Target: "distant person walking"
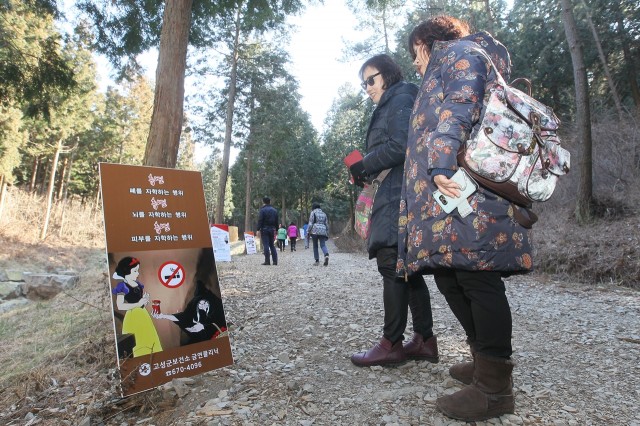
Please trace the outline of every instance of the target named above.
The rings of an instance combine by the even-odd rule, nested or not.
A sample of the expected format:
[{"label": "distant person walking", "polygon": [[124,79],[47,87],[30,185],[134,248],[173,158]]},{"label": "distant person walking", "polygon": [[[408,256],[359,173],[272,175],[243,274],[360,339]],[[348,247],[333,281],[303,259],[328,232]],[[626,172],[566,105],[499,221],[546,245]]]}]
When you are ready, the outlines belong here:
[{"label": "distant person walking", "polygon": [[285,242],[287,238],[287,230],[282,223],[281,225],[280,223],[277,233],[278,247],[282,253],[283,250],[284,252],[285,246]]},{"label": "distant person walking", "polygon": [[304,239],[305,249],[308,249],[309,247],[309,242],[308,227],[308,223],[305,223],[303,226],[304,235],[303,237]]},{"label": "distant person walking", "polygon": [[308,225],[308,231],[313,243],[313,251],[315,262],[315,266],[319,266],[319,258],[318,243],[324,255],[324,261],[323,265],[327,267],[329,260],[329,253],[325,243],[328,239],[328,218],[325,212],[321,211],[321,205],[315,202],[312,206],[313,209],[310,215]]},{"label": "distant person walking", "polygon": [[260,208],[257,228],[262,242],[265,259],[264,263],[261,265],[270,265],[270,256],[273,260],[273,265],[277,265],[278,258],[276,249],[274,244],[275,238],[276,228],[278,225],[278,214],[276,209],[270,205],[271,201],[269,197],[264,197],[263,200],[264,205]]},{"label": "distant person walking", "polygon": [[289,238],[290,244],[290,248],[291,252],[296,251],[296,243],[298,236],[298,229],[295,223],[296,222],[291,222],[287,230],[287,233]]}]

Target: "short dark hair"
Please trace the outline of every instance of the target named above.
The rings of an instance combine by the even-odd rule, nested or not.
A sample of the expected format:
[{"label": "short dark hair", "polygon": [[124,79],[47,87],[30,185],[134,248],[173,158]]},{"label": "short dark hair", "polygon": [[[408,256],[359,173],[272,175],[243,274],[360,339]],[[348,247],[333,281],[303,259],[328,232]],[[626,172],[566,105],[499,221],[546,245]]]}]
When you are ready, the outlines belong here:
[{"label": "short dark hair", "polygon": [[115,269],[115,273],[119,276],[123,278],[130,274],[132,269],[138,265],[140,265],[140,260],[136,258],[132,257],[123,257],[118,263]]},{"label": "short dark hair", "polygon": [[313,203],[312,205],[312,209],[317,209],[321,207],[319,203]]},{"label": "short dark hair", "polygon": [[361,80],[365,79],[363,74],[366,67],[371,67],[377,69],[383,79],[383,89],[386,89],[399,81],[403,80],[403,75],[400,66],[396,63],[392,57],[386,54],[379,54],[370,58],[364,62],[359,71],[359,75]]},{"label": "short dark hair", "polygon": [[270,204],[271,201],[269,197],[268,196],[264,196],[262,200],[264,204]]},{"label": "short dark hair", "polygon": [[425,46],[430,53],[435,41],[448,41],[457,39],[469,35],[471,31],[470,26],[466,21],[446,15],[439,15],[428,19],[417,25],[412,31],[408,40],[408,46],[411,57],[415,60],[417,53],[414,49],[414,44],[421,44]]}]

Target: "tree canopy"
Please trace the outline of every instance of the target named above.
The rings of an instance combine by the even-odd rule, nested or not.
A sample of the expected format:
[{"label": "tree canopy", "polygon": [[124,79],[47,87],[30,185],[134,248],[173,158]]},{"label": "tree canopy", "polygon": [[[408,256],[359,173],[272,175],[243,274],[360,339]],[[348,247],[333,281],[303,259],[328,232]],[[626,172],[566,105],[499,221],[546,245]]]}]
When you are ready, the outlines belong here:
[{"label": "tree canopy", "polygon": [[[354,148],[363,149],[368,122],[375,107],[361,90],[346,85],[337,90],[323,129],[314,129],[307,113],[300,107],[301,91],[291,72],[291,60],[284,48],[291,36],[285,20],[304,6],[300,0],[249,0],[243,1],[193,2],[189,12],[184,67],[200,90],[187,100],[185,115],[181,104],[172,131],[176,141],[170,155],[178,166],[202,170],[208,190],[208,210],[231,223],[251,229],[262,196],[269,195],[288,220],[305,217],[312,201],[321,201],[336,223],[348,223],[357,189],[348,184],[348,175],[341,159]],[[171,87],[172,78],[159,87],[160,72],[153,83],[140,76],[137,55],[159,45],[168,5],[180,5],[173,0],[123,0],[115,2],[79,1],[80,18],[73,34],[61,34],[55,22],[62,17],[55,0],[0,0],[0,175],[0,185],[13,184],[35,192],[46,193],[52,175],[54,199],[73,197],[86,201],[97,199],[97,162],[106,161],[141,165],[145,160],[155,104],[160,103],[161,87]],[[509,10],[504,0],[431,0],[417,4],[386,0],[382,1],[354,0],[347,3],[373,38],[346,47],[347,56],[364,60],[377,53],[387,52],[399,62],[408,81],[420,84],[405,45],[409,33],[418,22],[435,14],[446,13],[469,20],[477,30],[489,30],[509,48],[513,64],[512,76],[531,78],[535,96],[552,107],[564,122],[569,148],[580,156],[585,144],[569,136],[579,114],[574,87],[574,66],[565,30],[559,0],[515,1]],[[576,35],[581,43],[593,127],[609,121],[616,110],[636,118],[640,109],[638,59],[640,52],[640,11],[636,1],[574,0],[569,2],[575,17]],[[105,54],[125,79],[99,91],[93,54]],[[594,166],[594,174],[607,170],[638,170],[638,148],[633,144],[615,165]],[[224,173],[231,157],[225,149],[238,153],[227,180]],[[596,196],[601,179],[594,179]],[[198,154],[205,145],[207,155]],[[606,152],[592,160],[601,161]],[[626,141],[615,139],[619,147]]]}]

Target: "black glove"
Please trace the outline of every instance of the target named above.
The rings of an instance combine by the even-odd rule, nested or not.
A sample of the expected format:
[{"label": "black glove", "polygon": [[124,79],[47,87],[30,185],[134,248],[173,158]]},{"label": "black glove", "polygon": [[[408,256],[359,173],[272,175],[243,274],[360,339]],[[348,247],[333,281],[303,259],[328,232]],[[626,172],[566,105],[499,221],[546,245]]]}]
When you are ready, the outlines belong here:
[{"label": "black glove", "polygon": [[363,187],[367,180],[367,174],[363,164],[362,160],[352,164],[349,168],[350,172],[353,178],[354,184],[359,185],[357,186]]}]

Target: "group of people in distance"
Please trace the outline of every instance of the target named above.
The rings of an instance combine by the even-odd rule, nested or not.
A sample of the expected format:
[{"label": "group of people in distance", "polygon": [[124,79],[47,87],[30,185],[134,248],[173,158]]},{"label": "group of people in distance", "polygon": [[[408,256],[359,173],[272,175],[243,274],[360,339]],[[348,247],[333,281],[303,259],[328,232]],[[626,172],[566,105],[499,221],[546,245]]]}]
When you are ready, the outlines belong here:
[{"label": "group of people in distance", "polygon": [[[449,367],[449,375],[466,385],[461,390],[437,399],[436,407],[447,416],[464,421],[478,421],[514,412],[515,402],[512,385],[512,317],[502,278],[531,271],[531,228],[518,222],[518,206],[482,187],[468,198],[473,212],[463,218],[455,209],[447,215],[433,197],[435,189],[450,197],[460,197],[460,187],[451,178],[458,168],[456,156],[461,146],[479,126],[489,91],[497,83],[496,72],[487,59],[487,54],[505,80],[509,80],[511,63],[507,49],[487,32],[472,34],[467,22],[442,14],[422,22],[409,34],[408,47],[415,69],[422,77],[421,87],[405,82],[400,68],[390,56],[382,54],[368,59],[360,69],[362,87],[376,105],[366,138],[366,156],[349,168],[354,182],[361,185],[371,181],[383,170],[392,169],[381,184],[375,197],[368,248],[370,258],[375,258],[383,281],[384,325],[382,339],[368,351],[352,355],[351,360],[356,366],[397,365],[412,359],[439,361],[437,338],[434,334],[430,297],[423,275],[433,275],[436,285],[464,330],[472,359]],[[407,343],[402,342],[409,309],[412,315],[414,336]]]},{"label": "group of people in distance", "polygon": [[[439,361],[438,337],[434,335],[430,293],[422,275],[431,275],[465,333],[471,360],[449,366],[450,376],[466,385],[461,390],[437,399],[436,406],[445,416],[466,421],[478,421],[514,412],[515,404],[512,382],[512,317],[502,278],[532,271],[530,225],[520,224],[517,217],[528,216],[520,207],[482,187],[467,198],[473,212],[463,217],[456,211],[445,213],[433,196],[435,189],[450,197],[459,198],[461,187],[451,178],[458,168],[457,157],[458,150],[478,128],[489,92],[497,83],[496,68],[505,80],[509,81],[511,62],[507,48],[485,31],[472,34],[468,23],[450,16],[441,15],[427,19],[416,26],[410,34],[407,46],[416,70],[423,79],[420,87],[405,81],[400,67],[390,55],[380,54],[365,60],[359,71],[362,87],[375,105],[366,136],[366,156],[349,167],[354,183],[361,186],[372,182],[383,170],[391,170],[380,185],[375,197],[367,246],[370,260],[375,258],[383,283],[384,318],[382,338],[369,350],[351,355],[351,362],[357,366],[394,366],[413,360]],[[259,225],[265,250],[265,264],[269,264],[269,247],[275,265],[278,257],[273,244],[277,213],[267,198],[261,211]],[[326,214],[315,204],[309,222],[316,265],[319,261],[317,246],[318,241],[329,263],[325,244],[328,234],[317,223],[326,225]],[[411,310],[413,334],[408,343],[402,340]]]},{"label": "group of people in distance", "polygon": [[[262,265],[278,265],[278,255],[273,241],[277,241],[280,251],[284,251],[285,246],[285,242],[288,236],[291,247],[291,251],[296,251],[296,242],[299,231],[295,223],[292,221],[287,229],[281,224],[278,225],[278,212],[271,204],[270,198],[265,196],[259,214],[257,227],[263,248],[265,259]],[[323,266],[327,266],[329,261],[329,252],[326,244],[329,234],[329,224],[327,216],[318,203],[314,203],[312,207],[312,211],[309,218],[309,222],[303,226],[305,241],[305,249],[309,247],[309,240],[313,242],[314,266],[320,265],[318,245],[323,252],[324,258]]]}]

